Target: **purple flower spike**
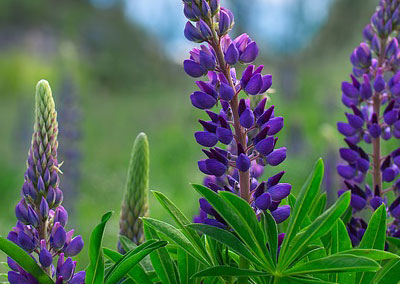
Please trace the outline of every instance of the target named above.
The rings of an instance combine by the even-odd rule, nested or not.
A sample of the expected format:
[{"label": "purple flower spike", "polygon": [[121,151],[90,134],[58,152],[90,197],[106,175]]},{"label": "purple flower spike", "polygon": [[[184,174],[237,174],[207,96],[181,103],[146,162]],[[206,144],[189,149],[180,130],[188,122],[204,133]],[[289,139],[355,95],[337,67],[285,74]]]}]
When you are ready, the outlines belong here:
[{"label": "purple flower spike", "polygon": [[10,284],[23,284],[28,283],[26,278],[20,274],[14,271],[9,271],[8,274],[8,280]]},{"label": "purple flower spike", "polygon": [[342,165],[338,165],[337,168],[338,173],[344,178],[347,179],[351,179],[355,177],[356,173],[356,169],[350,166]]},{"label": "purple flower spike", "polygon": [[[279,137],[274,137],[284,126],[284,118],[274,115],[274,105],[265,110],[268,98],[261,95],[268,91],[272,84],[272,75],[263,74],[264,65],[257,66],[248,64],[257,59],[259,50],[257,44],[245,32],[232,40],[228,34],[234,23],[234,17],[231,11],[219,5],[219,0],[184,0],[184,14],[192,23],[188,23],[185,28],[185,35],[189,40],[198,42],[207,41],[207,45],[202,45],[198,48],[193,48],[188,59],[184,61],[184,70],[189,76],[196,77],[207,75],[208,80],[196,81],[196,85],[201,90],[193,92],[190,96],[193,106],[206,112],[211,121],[199,120],[203,130],[194,133],[196,141],[202,146],[208,148],[202,150],[206,157],[198,162],[198,169],[206,175],[203,184],[215,192],[228,191],[243,196],[256,212],[269,209],[280,223],[290,215],[290,208],[285,206],[278,208],[281,200],[289,195],[292,186],[286,183],[279,183],[284,171],[269,178],[267,183],[260,180],[266,166],[276,166],[286,159],[286,147],[274,149]],[[205,199],[200,199],[200,214],[193,221],[227,229],[227,224]],[[68,237],[63,250],[66,254],[70,244]],[[218,141],[227,146],[223,149],[216,147]],[[243,65],[237,70],[244,70],[241,74],[237,74],[236,65]],[[354,80],[354,87],[357,93],[360,86]],[[349,107],[357,101],[358,96],[349,103]],[[242,91],[247,97],[240,99]],[[58,185],[53,187],[56,196]],[[366,60],[360,57],[358,61],[362,62]],[[364,57],[369,57],[366,49]],[[209,110],[220,106],[219,110]],[[359,116],[358,112],[353,115]]]},{"label": "purple flower spike", "polygon": [[22,231],[18,233],[18,236],[17,241],[19,246],[29,253],[30,253],[34,250],[36,246],[35,242],[32,238]]},{"label": "purple flower spike", "polygon": [[271,213],[277,224],[281,223],[287,219],[290,215],[290,209],[291,209],[289,205],[286,205],[279,207],[275,210],[271,212]]},{"label": "purple flower spike", "polygon": [[270,136],[266,138],[257,143],[255,147],[258,152],[265,156],[271,153],[274,148],[275,140],[274,142],[274,137]]},{"label": "purple flower spike", "polygon": [[40,264],[44,266],[45,267],[49,267],[52,263],[53,259],[52,255],[46,248],[42,248],[40,252],[39,257]]},{"label": "purple flower spike", "polygon": [[84,244],[82,237],[79,235],[72,239],[70,243],[68,244],[64,250],[65,257],[66,256],[75,256],[80,253],[83,248]]},{"label": "purple flower spike", "polygon": [[271,152],[266,158],[267,163],[272,166],[276,166],[283,162],[286,158],[286,147],[282,147]]},{"label": "purple flower spike", "polygon": [[60,249],[64,246],[66,239],[66,233],[64,229],[61,226],[57,228],[52,236],[52,243],[54,248],[59,250]]},{"label": "purple flower spike", "polygon": [[256,42],[251,42],[245,49],[241,55],[240,56],[239,60],[242,62],[246,63],[250,63],[254,61],[258,55],[258,52],[259,50],[257,45]]},{"label": "purple flower spike", "polygon": [[76,273],[73,277],[69,282],[69,284],[84,284],[85,278],[86,276],[85,271],[81,271],[81,272]]},{"label": "purple flower spike", "polygon": [[75,269],[75,265],[71,258],[69,256],[66,261],[64,263],[59,269],[59,276],[62,277],[63,280],[66,281],[70,280],[73,275]]},{"label": "purple flower spike", "polygon": [[222,82],[219,91],[219,97],[224,100],[229,101],[234,97],[235,93],[231,86],[230,86],[227,84]]},{"label": "purple flower spike", "polygon": [[378,196],[373,197],[370,201],[369,201],[372,208],[375,210],[380,206],[383,202],[382,198]]},{"label": "purple flower spike", "polygon": [[337,125],[337,127],[340,133],[347,137],[352,136],[356,133],[356,129],[355,129],[350,125],[346,123],[342,122],[338,122]]},{"label": "purple flower spike", "polygon": [[342,85],[342,90],[345,95],[350,98],[358,98],[359,94],[359,92],[351,83],[347,82],[343,82]]},{"label": "purple flower spike", "polygon": [[227,166],[220,162],[214,159],[206,159],[205,162],[206,167],[209,173],[218,177],[222,176],[226,171],[227,170]]},{"label": "purple flower spike", "polygon": [[225,55],[225,59],[227,63],[231,65],[235,65],[238,62],[239,58],[239,52],[234,43],[231,43],[228,48]]},{"label": "purple flower spike", "polygon": [[215,134],[205,131],[195,132],[195,136],[197,143],[205,147],[211,147],[215,146],[218,142],[218,138]]},{"label": "purple flower spike", "polygon": [[357,152],[351,149],[346,148],[342,148],[338,151],[340,151],[340,154],[341,158],[349,162],[350,163],[354,163],[358,159],[359,155]]},{"label": "purple flower spike", "polygon": [[250,108],[247,108],[241,113],[240,118],[240,123],[243,127],[247,128],[251,128],[254,124],[254,115]]},{"label": "purple flower spike", "polygon": [[367,202],[365,199],[355,194],[352,194],[351,197],[351,205],[356,211],[360,211],[366,206]]},{"label": "purple flower spike", "polygon": [[287,197],[290,193],[292,187],[290,184],[286,183],[279,183],[275,185],[268,189],[268,192],[271,196],[272,200],[277,201],[279,201]]},{"label": "purple flower spike", "polygon": [[252,76],[246,86],[245,89],[246,92],[251,95],[256,95],[259,93],[263,86],[263,82],[261,74],[257,73]]},{"label": "purple flower spike", "polygon": [[246,154],[242,153],[238,156],[238,157],[236,161],[236,166],[240,171],[245,172],[249,170],[250,166],[250,160],[248,156]]},{"label": "purple flower spike", "polygon": [[266,124],[267,125],[270,127],[268,131],[268,135],[274,135],[278,133],[283,127],[284,125],[284,121],[283,117],[273,117],[275,118],[271,118]]},{"label": "purple flower spike", "polygon": [[183,64],[185,72],[190,76],[196,78],[203,76],[206,72],[206,69],[200,64],[192,60],[185,60]]},{"label": "purple flower spike", "polygon": [[255,200],[255,204],[257,208],[263,211],[267,210],[270,206],[272,201],[271,196],[268,192],[266,192],[262,194]]},{"label": "purple flower spike", "polygon": [[194,106],[200,109],[210,109],[216,105],[217,100],[213,97],[212,96],[200,91],[196,91],[190,96],[193,106]]}]

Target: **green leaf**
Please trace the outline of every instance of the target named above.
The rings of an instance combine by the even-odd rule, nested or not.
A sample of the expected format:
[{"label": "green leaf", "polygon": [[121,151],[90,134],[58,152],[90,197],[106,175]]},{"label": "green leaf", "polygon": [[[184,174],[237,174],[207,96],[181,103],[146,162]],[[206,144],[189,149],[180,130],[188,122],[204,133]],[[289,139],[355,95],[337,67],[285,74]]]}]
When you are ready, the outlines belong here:
[{"label": "green leaf", "polygon": [[392,259],[384,265],[382,269],[377,272],[374,278],[372,283],[383,284],[398,284],[400,281],[400,259]]},{"label": "green leaf", "polygon": [[350,254],[356,256],[360,256],[375,260],[376,261],[384,260],[389,259],[396,259],[400,258],[400,256],[397,255],[386,251],[373,249],[352,249],[344,251],[343,251],[338,254]]},{"label": "green leaf", "polygon": [[309,215],[311,221],[315,220],[316,218],[322,214],[325,209],[327,200],[327,195],[325,191],[324,193],[320,194],[320,195],[315,203],[311,209]]},{"label": "green leaf", "polygon": [[[387,217],[386,209],[384,204],[383,204],[375,211],[370,220],[367,228],[364,234],[360,243],[359,248],[364,249],[375,249],[384,250],[384,248],[386,237],[386,215]],[[358,273],[356,279],[356,283],[362,284],[371,283],[372,279],[373,279],[374,275],[373,273]]]},{"label": "green leaf", "polygon": [[251,227],[246,219],[236,210],[235,210],[231,204],[213,191],[208,188],[201,185],[192,184],[192,186],[202,195],[234,230],[235,232],[243,242],[247,244],[248,248],[251,249],[254,254],[263,259],[266,267],[272,272],[272,260],[266,258],[269,257],[265,253],[265,243],[262,248],[261,248],[257,238],[254,234]]},{"label": "green leaf", "polygon": [[389,243],[389,245],[392,245],[398,248],[399,250],[400,248],[400,238],[398,238],[387,236],[386,239]]},{"label": "green leaf", "polygon": [[235,268],[237,267],[228,266],[222,265],[224,266],[217,266],[208,268],[197,273],[192,276],[192,278],[216,276],[232,276],[236,277],[255,276],[266,276],[271,274],[267,272],[243,269]]},{"label": "green leaf", "polygon": [[128,252],[114,265],[106,276],[104,282],[106,284],[115,284],[119,282],[135,265],[139,263],[142,259],[153,251],[166,245],[168,243],[164,241],[158,241],[150,240],[137,247],[137,248]]},{"label": "green leaf", "polygon": [[270,213],[266,211],[261,216],[262,223],[264,226],[264,232],[267,237],[267,242],[269,245],[270,253],[272,257],[274,264],[276,265],[277,260],[278,238],[278,228],[276,223],[275,220]]},{"label": "green leaf", "polygon": [[[150,254],[150,258],[154,268],[158,276],[163,284],[171,284],[178,283],[177,278],[175,273],[174,264],[168,251],[166,248],[160,248]],[[144,227],[145,239],[159,239],[157,232],[151,228],[145,223]]]},{"label": "green leaf", "polygon": [[90,261],[89,265],[86,269],[86,273],[85,284],[103,284],[104,276],[104,259],[102,249],[102,241],[106,224],[112,216],[113,212],[108,212],[103,215],[101,221],[94,229],[91,234],[89,245],[89,257]]},{"label": "green leaf", "polygon": [[[331,254],[333,254],[345,251],[349,252],[349,250],[351,251],[352,246],[350,238],[345,225],[341,219],[338,219],[335,225],[332,230],[331,235],[332,235]],[[355,273],[335,273],[330,276],[330,280],[340,283],[354,283],[355,277]]]},{"label": "green leaf", "polygon": [[261,250],[265,256],[270,265],[273,267],[274,263],[270,254],[267,250],[265,239],[264,231],[260,228],[258,220],[253,208],[249,205],[247,201],[240,197],[230,192],[224,191],[220,192],[220,196],[229,203],[230,203],[232,208],[242,217],[242,220],[246,221],[249,227]]},{"label": "green leaf", "polygon": [[193,275],[197,272],[198,262],[190,255],[184,250],[180,248],[178,248],[178,256],[177,260],[180,282],[180,284],[190,284],[195,283],[195,281],[189,278]]},{"label": "green leaf", "polygon": [[191,243],[181,231],[177,229],[173,226],[167,223],[154,219],[146,217],[142,219],[144,223],[148,225],[148,226],[162,234],[165,239],[174,243],[180,247],[185,250],[195,258],[201,262],[206,265],[208,264],[206,260],[198,253]]},{"label": "green leaf", "polygon": [[137,246],[134,242],[127,237],[123,235],[119,235],[119,240],[122,247],[125,252],[126,250],[126,252],[136,248]]},{"label": "green leaf", "polygon": [[[338,282],[330,282],[320,279],[314,277],[308,276],[298,275],[300,276],[293,276],[285,277],[283,280],[289,279],[291,284],[297,284],[301,283],[306,284],[335,284]],[[285,282],[280,282],[283,283],[287,283]]]},{"label": "green leaf", "polygon": [[368,271],[377,271],[380,267],[378,263],[373,260],[363,257],[351,255],[339,254],[334,254],[336,255],[331,255],[324,258],[318,259],[305,263],[300,264],[284,272],[285,275],[305,274],[326,273],[351,272]]},{"label": "green leaf", "polygon": [[[139,265],[135,265],[127,274],[128,276],[138,284],[151,284],[153,283],[150,278],[147,274],[145,270]],[[113,262],[116,263],[122,259],[123,255],[117,252],[107,248],[103,248],[103,252],[105,256]]]},{"label": "green leaf", "polygon": [[20,265],[23,269],[33,275],[38,282],[42,284],[54,284],[53,280],[41,269],[32,257],[27,254],[24,250],[14,243],[5,238],[0,236],[0,250],[1,250]]},{"label": "green leaf", "polygon": [[286,254],[288,254],[288,248],[294,238],[299,230],[302,222],[307,215],[316,195],[318,194],[323,177],[324,167],[322,159],[319,159],[316,163],[311,174],[302,188],[299,194],[294,207],[292,210],[291,216],[289,222],[288,229],[282,244],[279,256],[278,266],[280,266],[279,263],[285,262],[281,260],[286,259]]},{"label": "green leaf", "polygon": [[337,201],[326,211],[320,216],[316,219],[303,231],[298,235],[297,235],[295,240],[292,241],[290,252],[286,258],[283,267],[287,267],[293,259],[295,259],[300,252],[302,251],[303,247],[310,243],[312,241],[324,235],[329,232],[336,222],[340,217],[346,210],[350,203],[350,190],[341,195]]},{"label": "green leaf", "polygon": [[173,202],[160,192],[156,191],[152,191],[155,197],[159,202],[167,211],[177,224],[182,231],[182,232],[191,242],[208,262],[211,263],[210,257],[209,256],[200,237],[196,232],[191,229],[185,226],[191,224],[191,222],[181,211]]},{"label": "green leaf", "polygon": [[238,239],[235,235],[228,231],[212,226],[197,223],[189,225],[188,226],[224,244],[238,254],[243,257],[257,265],[262,265],[258,259],[249,251],[245,244],[243,244],[241,240]]}]

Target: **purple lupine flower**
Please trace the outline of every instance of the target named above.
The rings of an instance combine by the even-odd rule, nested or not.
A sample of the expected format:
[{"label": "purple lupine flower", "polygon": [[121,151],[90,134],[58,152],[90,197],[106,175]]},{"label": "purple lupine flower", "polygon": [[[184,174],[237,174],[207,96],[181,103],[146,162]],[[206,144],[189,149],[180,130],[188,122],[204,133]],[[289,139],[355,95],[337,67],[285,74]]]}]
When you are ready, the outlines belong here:
[{"label": "purple lupine flower", "polygon": [[[7,238],[17,244],[33,257],[46,273],[57,283],[68,283],[72,279],[76,279],[74,283],[85,283],[81,273],[79,278],[75,278],[74,274],[76,262],[69,258],[64,262],[64,255],[73,256],[82,251],[83,243],[81,235],[72,239],[73,231],[66,232],[65,228],[68,218],[67,212],[61,205],[63,198],[63,194],[59,187],[59,166],[57,158],[58,137],[58,130],[57,115],[49,84],[45,80],[41,80],[36,86],[36,115],[31,147],[29,151],[24,183],[22,189],[22,199],[17,205],[15,211],[18,222]],[[39,283],[34,277],[25,271],[10,258],[9,261],[11,270],[8,274],[8,279],[11,284],[22,283]]]},{"label": "purple lupine flower", "polygon": [[[340,195],[345,190],[351,190],[352,195],[351,202],[354,214],[366,208],[376,209],[387,200],[386,194],[392,191],[398,196],[397,184],[399,184],[399,164],[400,148],[386,154],[381,147],[383,140],[400,139],[400,113],[400,50],[398,45],[400,25],[400,5],[397,1],[389,0],[382,0],[363,32],[365,41],[355,48],[350,57],[354,72],[350,76],[350,81],[342,83],[342,103],[351,110],[345,114],[348,121],[337,123],[338,131],[345,136],[346,147],[340,149],[340,155],[344,162],[337,166],[338,173],[344,180],[344,188],[339,191]],[[354,245],[359,242],[367,224],[355,215],[348,225],[348,230]],[[389,207],[388,213],[395,219],[388,230],[389,235],[400,237],[400,215],[397,208],[398,198]],[[369,172],[373,178],[370,184],[366,178]],[[365,143],[372,144],[372,147],[363,148]],[[370,153],[365,149],[371,149]]]},{"label": "purple lupine flower", "polygon": [[[198,120],[203,128],[194,134],[196,141],[207,149],[202,149],[206,157],[198,162],[199,170],[205,174],[204,185],[215,191],[230,191],[242,197],[252,206],[257,214],[269,209],[277,222],[282,222],[289,217],[290,209],[289,205],[279,206],[281,201],[289,195],[291,188],[290,184],[279,182],[285,172],[278,173],[267,181],[259,181],[267,165],[273,167],[283,162],[286,158],[286,147],[278,147],[276,135],[284,126],[283,118],[275,115],[274,106],[266,107],[267,99],[265,95],[272,85],[272,75],[262,75],[263,66],[251,65],[257,58],[259,50],[257,44],[245,33],[232,40],[229,35],[234,23],[234,16],[228,9],[219,6],[219,1],[204,0],[202,1],[184,1],[184,14],[189,20],[185,28],[184,34],[188,40],[203,43],[199,48],[193,48],[188,59],[183,62],[184,71],[190,76],[197,78],[207,75],[207,79],[195,82],[199,88],[189,96],[194,107],[205,110],[209,118],[208,120]],[[226,229],[227,224],[205,199],[199,199],[200,214],[194,218],[194,222],[200,222]],[[236,73],[235,65],[241,64],[245,67],[240,77]],[[242,90],[248,97],[239,100],[239,94]]]}]

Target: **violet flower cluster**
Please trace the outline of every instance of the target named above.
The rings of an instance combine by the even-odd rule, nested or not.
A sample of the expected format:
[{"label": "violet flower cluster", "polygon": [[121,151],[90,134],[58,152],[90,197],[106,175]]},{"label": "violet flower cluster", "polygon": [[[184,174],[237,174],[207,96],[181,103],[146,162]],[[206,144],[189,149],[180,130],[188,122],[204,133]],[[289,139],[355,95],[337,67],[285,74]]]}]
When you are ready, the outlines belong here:
[{"label": "violet flower cluster", "polygon": [[[340,194],[346,190],[352,190],[351,205],[355,214],[368,206],[374,211],[383,203],[388,203],[387,193],[394,192],[395,200],[389,205],[388,212],[389,216],[393,218],[388,229],[388,235],[400,238],[400,197],[396,198],[400,188],[399,170],[400,164],[400,148],[393,149],[383,154],[383,141],[400,138],[400,50],[398,44],[399,40],[400,20],[399,1],[391,0],[381,0],[369,23],[365,28],[363,32],[365,40],[353,52],[350,57],[354,73],[350,75],[351,81],[342,83],[342,102],[350,110],[346,114],[347,122],[339,122],[337,126],[340,133],[344,135],[347,147],[340,149],[340,156],[346,163],[337,166],[338,174],[344,178],[345,188],[338,193]],[[366,222],[360,218],[353,217],[348,225],[348,230],[354,246],[359,243],[367,226]]]},{"label": "violet flower cluster", "polygon": [[[190,41],[204,44],[190,51],[190,58],[183,62],[184,71],[193,78],[207,76],[208,80],[196,81],[198,90],[189,95],[193,106],[206,112],[208,119],[199,121],[203,129],[194,134],[197,143],[204,147],[203,151],[206,157],[198,162],[199,169],[206,175],[204,184],[214,191],[229,191],[239,195],[253,207],[257,214],[269,209],[278,224],[290,216],[290,205],[279,206],[282,200],[290,194],[291,184],[279,182],[284,174],[283,171],[271,177],[266,181],[259,181],[266,165],[277,166],[286,159],[286,147],[276,148],[278,139],[274,136],[284,127],[283,117],[275,116],[273,105],[266,109],[267,98],[263,95],[272,85],[272,75],[262,75],[263,67],[251,64],[258,57],[258,45],[245,33],[232,40],[228,34],[234,24],[234,17],[231,11],[219,5],[219,0],[184,0],[184,14],[189,19],[184,30],[185,37]],[[205,199],[200,198],[200,213],[194,221],[227,229],[226,222]],[[246,66],[241,76],[237,76],[235,66],[240,65]],[[239,98],[242,91],[249,97]],[[221,105],[220,111],[216,106]]]},{"label": "violet flower cluster", "polygon": [[[16,207],[15,212],[18,221],[16,225],[8,235],[8,239],[15,243],[31,255],[48,275],[58,284],[66,283],[75,284],[84,283],[85,271],[75,273],[76,262],[71,259],[82,250],[84,244],[81,236],[73,237],[74,230],[66,231],[65,227],[68,220],[68,214],[61,204],[64,196],[59,186],[59,164],[57,160],[57,153],[58,143],[57,139],[58,131],[57,115],[50,88],[47,81],[42,80],[36,86],[36,115],[32,142],[27,161],[27,168],[21,194],[22,198]],[[24,283],[37,284],[38,282],[33,276],[25,271],[12,259],[8,257],[8,264],[11,269],[8,273],[8,281],[12,284],[20,284]]]}]

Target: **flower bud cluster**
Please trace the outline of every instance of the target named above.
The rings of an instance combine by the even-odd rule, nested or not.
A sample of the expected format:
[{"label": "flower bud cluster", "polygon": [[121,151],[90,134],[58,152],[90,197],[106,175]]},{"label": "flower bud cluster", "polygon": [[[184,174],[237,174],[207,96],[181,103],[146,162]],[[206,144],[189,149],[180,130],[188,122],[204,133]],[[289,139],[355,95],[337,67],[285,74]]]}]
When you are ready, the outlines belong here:
[{"label": "flower bud cluster", "polygon": [[[193,0],[185,0],[184,5],[184,14],[189,20],[186,25],[184,33],[187,39],[194,42],[203,43],[199,48],[195,48],[190,51],[190,58],[183,62],[184,71],[190,76],[196,78],[207,76],[207,80],[195,81],[198,89],[189,96],[193,106],[206,112],[208,119],[198,121],[203,129],[194,134],[197,143],[204,147],[205,158],[198,162],[199,170],[205,174],[205,185],[216,192],[221,191],[230,191],[242,197],[253,207],[257,214],[269,210],[279,224],[289,217],[290,209],[288,205],[279,206],[282,200],[290,194],[291,184],[279,183],[284,173],[283,171],[271,177],[266,181],[259,181],[266,165],[277,166],[286,159],[286,147],[278,148],[276,135],[284,126],[283,117],[275,115],[274,106],[266,107],[267,101],[265,94],[272,86],[272,75],[262,75],[263,67],[252,64],[258,56],[258,46],[247,34],[243,34],[232,40],[228,34],[234,23],[234,16],[228,9],[219,6],[219,1]],[[227,227],[226,223],[205,199],[200,199],[200,215],[195,217],[195,221],[223,228]],[[245,67],[240,77],[237,76],[235,65],[240,65]],[[240,98],[241,93],[246,94]]]},{"label": "flower bud cluster", "polygon": [[[57,281],[56,283],[64,283],[77,284],[84,283],[85,272],[75,273],[76,262],[71,257],[76,256],[82,249],[84,244],[81,236],[73,237],[74,230],[66,231],[65,227],[68,220],[68,213],[61,204],[63,199],[63,194],[59,186],[59,165],[57,159],[57,153],[58,143],[57,138],[58,132],[57,115],[50,88],[47,82],[43,80],[38,83],[36,90],[36,116],[31,147],[29,151],[24,182],[21,193],[22,198],[15,208],[15,213],[18,220],[17,224],[8,235],[8,239],[18,245],[33,257],[48,275]],[[9,258],[8,263],[12,270],[8,275],[10,284],[31,283],[38,283],[34,277],[25,271],[13,260]]]},{"label": "flower bud cluster", "polygon": [[[351,204],[355,213],[367,207],[375,210],[381,203],[388,203],[386,195],[389,191],[394,191],[396,196],[400,188],[399,170],[400,166],[400,148],[394,149],[387,153],[382,153],[382,146],[385,141],[400,138],[400,64],[399,33],[400,27],[399,8],[400,2],[393,0],[381,0],[377,9],[371,18],[370,22],[364,29],[363,33],[365,40],[351,53],[350,60],[353,66],[353,72],[350,82],[342,82],[342,102],[349,110],[346,114],[347,122],[339,122],[337,126],[340,133],[345,136],[346,147],[340,149],[340,155],[344,162],[337,167],[338,173],[344,180],[344,190],[351,190],[352,194]],[[400,237],[400,196],[389,206],[388,215],[394,218],[388,233],[393,236]],[[360,218],[353,218],[348,225],[349,233],[355,245],[360,241],[366,226]],[[372,176],[372,183],[368,183],[368,175]],[[372,144],[366,148],[365,144]]]}]

